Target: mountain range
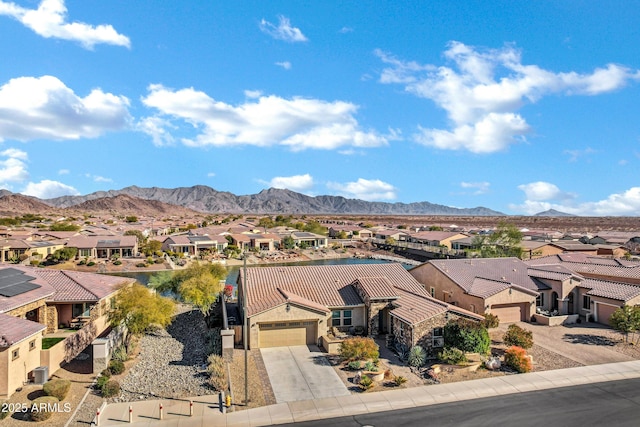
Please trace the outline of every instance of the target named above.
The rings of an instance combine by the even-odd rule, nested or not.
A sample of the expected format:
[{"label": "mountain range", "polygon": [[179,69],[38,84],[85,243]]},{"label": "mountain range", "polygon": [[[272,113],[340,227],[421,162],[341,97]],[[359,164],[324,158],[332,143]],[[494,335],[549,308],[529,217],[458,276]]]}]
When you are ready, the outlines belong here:
[{"label": "mountain range", "polygon": [[[271,188],[252,195],[235,195],[229,192],[221,192],[207,186],[197,185],[190,187],[182,187],[171,189],[154,187],[148,188],[132,186],[117,190],[101,191],[82,196],[65,196],[41,201],[52,207],[94,210],[118,210],[114,203],[114,197],[124,195],[142,201],[155,201],[205,213],[276,213],[299,214],[352,214],[375,215],[447,215],[470,216],[503,216],[504,214],[484,207],[466,208],[456,208],[427,202],[401,203],[372,202],[329,195],[309,196],[289,190]],[[99,207],[88,203],[97,200],[103,200]],[[127,205],[131,207],[132,200],[127,200]],[[125,202],[120,198],[120,204]]]}]

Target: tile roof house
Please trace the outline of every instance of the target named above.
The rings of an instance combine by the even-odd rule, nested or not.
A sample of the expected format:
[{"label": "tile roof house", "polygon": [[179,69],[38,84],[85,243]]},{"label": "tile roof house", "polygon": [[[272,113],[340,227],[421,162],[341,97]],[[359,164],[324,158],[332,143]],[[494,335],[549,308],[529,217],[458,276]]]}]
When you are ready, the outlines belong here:
[{"label": "tile roof house", "polygon": [[[0,267],[0,397],[10,395],[33,375],[33,370],[40,366],[48,366],[52,375],[63,362],[70,360],[78,354],[109,326],[106,315],[118,290],[123,284],[132,283],[134,279],[72,271],[54,270],[14,265]],[[81,329],[49,350],[43,350],[41,345],[43,334],[56,332],[61,325],[66,327],[74,326]]]},{"label": "tile roof house", "polygon": [[[427,294],[419,283],[399,264],[358,264],[344,265],[273,267],[248,268],[246,274],[241,270],[238,280],[240,302],[246,297],[249,328],[249,344],[252,348],[291,345],[316,344],[334,327],[344,331],[361,326],[367,334],[392,333],[409,345],[420,344],[429,349],[433,347],[432,330],[436,327],[442,327],[449,318],[463,317],[478,320],[482,317],[449,304],[438,301]],[[245,294],[244,283],[248,287]]]},{"label": "tile roof house", "polygon": [[78,249],[77,257],[82,258],[87,257],[101,259],[108,259],[117,254],[119,257],[132,257],[137,255],[139,251],[138,246],[138,240],[136,236],[106,236],[102,235],[98,236],[87,236],[82,235],[69,238],[66,245],[68,247],[74,247]]}]

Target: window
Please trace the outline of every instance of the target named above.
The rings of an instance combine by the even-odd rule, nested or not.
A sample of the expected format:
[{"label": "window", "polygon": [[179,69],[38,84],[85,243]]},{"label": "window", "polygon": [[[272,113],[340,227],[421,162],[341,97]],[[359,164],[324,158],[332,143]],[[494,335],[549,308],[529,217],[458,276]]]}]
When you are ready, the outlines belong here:
[{"label": "window", "polygon": [[442,327],[438,327],[433,329],[433,336],[436,337],[441,337],[445,334],[443,334],[444,330]]},{"label": "window", "polygon": [[18,358],[19,358],[19,349],[16,349],[12,351],[12,360],[14,360]]},{"label": "window", "polygon": [[586,310],[590,310],[591,303],[590,296],[586,295],[584,295],[583,298],[583,309]]},{"label": "window", "polygon": [[29,349],[30,351],[35,349],[36,347],[36,342],[37,341],[33,340],[29,342]]},{"label": "window", "polygon": [[544,306],[544,295],[545,294],[541,293],[536,297],[536,305],[537,307],[541,307]]},{"label": "window", "polygon": [[333,310],[332,313],[332,326],[352,326],[352,310]]},{"label": "window", "polygon": [[435,294],[436,292],[434,287],[430,287],[430,293],[431,297],[434,297],[435,299]]},{"label": "window", "polygon": [[400,337],[404,337],[404,333],[405,325],[403,322],[400,322],[399,325],[398,336]]},{"label": "window", "polygon": [[432,330],[432,346],[435,348],[444,347],[444,338],[443,334],[444,330],[441,326]]}]

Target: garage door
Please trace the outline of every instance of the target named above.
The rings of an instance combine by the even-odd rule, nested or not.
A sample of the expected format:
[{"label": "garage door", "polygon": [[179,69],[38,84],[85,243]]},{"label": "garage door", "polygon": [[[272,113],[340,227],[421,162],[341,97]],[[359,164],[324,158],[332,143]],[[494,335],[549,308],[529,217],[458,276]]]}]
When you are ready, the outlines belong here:
[{"label": "garage door", "polygon": [[259,348],[313,344],[316,344],[316,331],[317,321],[300,321],[296,322],[287,322],[264,324],[259,324]]},{"label": "garage door", "polygon": [[491,313],[498,316],[500,323],[512,323],[517,322],[522,320],[522,314],[521,305],[517,304],[518,305],[496,305],[491,307]]},{"label": "garage door", "polygon": [[618,307],[614,306],[607,305],[596,302],[597,306],[597,322],[604,324],[609,325],[609,318]]}]

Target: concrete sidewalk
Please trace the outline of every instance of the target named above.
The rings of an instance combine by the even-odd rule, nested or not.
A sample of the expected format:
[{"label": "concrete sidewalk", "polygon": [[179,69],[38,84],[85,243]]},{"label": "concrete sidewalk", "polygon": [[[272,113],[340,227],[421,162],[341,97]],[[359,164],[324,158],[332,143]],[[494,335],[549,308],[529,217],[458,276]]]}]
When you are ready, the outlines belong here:
[{"label": "concrete sidewalk", "polygon": [[144,401],[109,404],[102,413],[99,426],[127,426],[129,405],[133,407],[133,426],[146,426],[261,426],[338,417],[447,403],[494,396],[578,385],[636,378],[640,378],[640,360],[635,361],[578,367],[566,369],[505,376],[456,383],[416,387],[338,397],[282,403],[259,408],[238,411],[227,414],[220,414],[217,396],[194,397],[194,417],[189,417],[189,401],[163,401],[165,412],[164,421],[158,418],[160,401]]}]

